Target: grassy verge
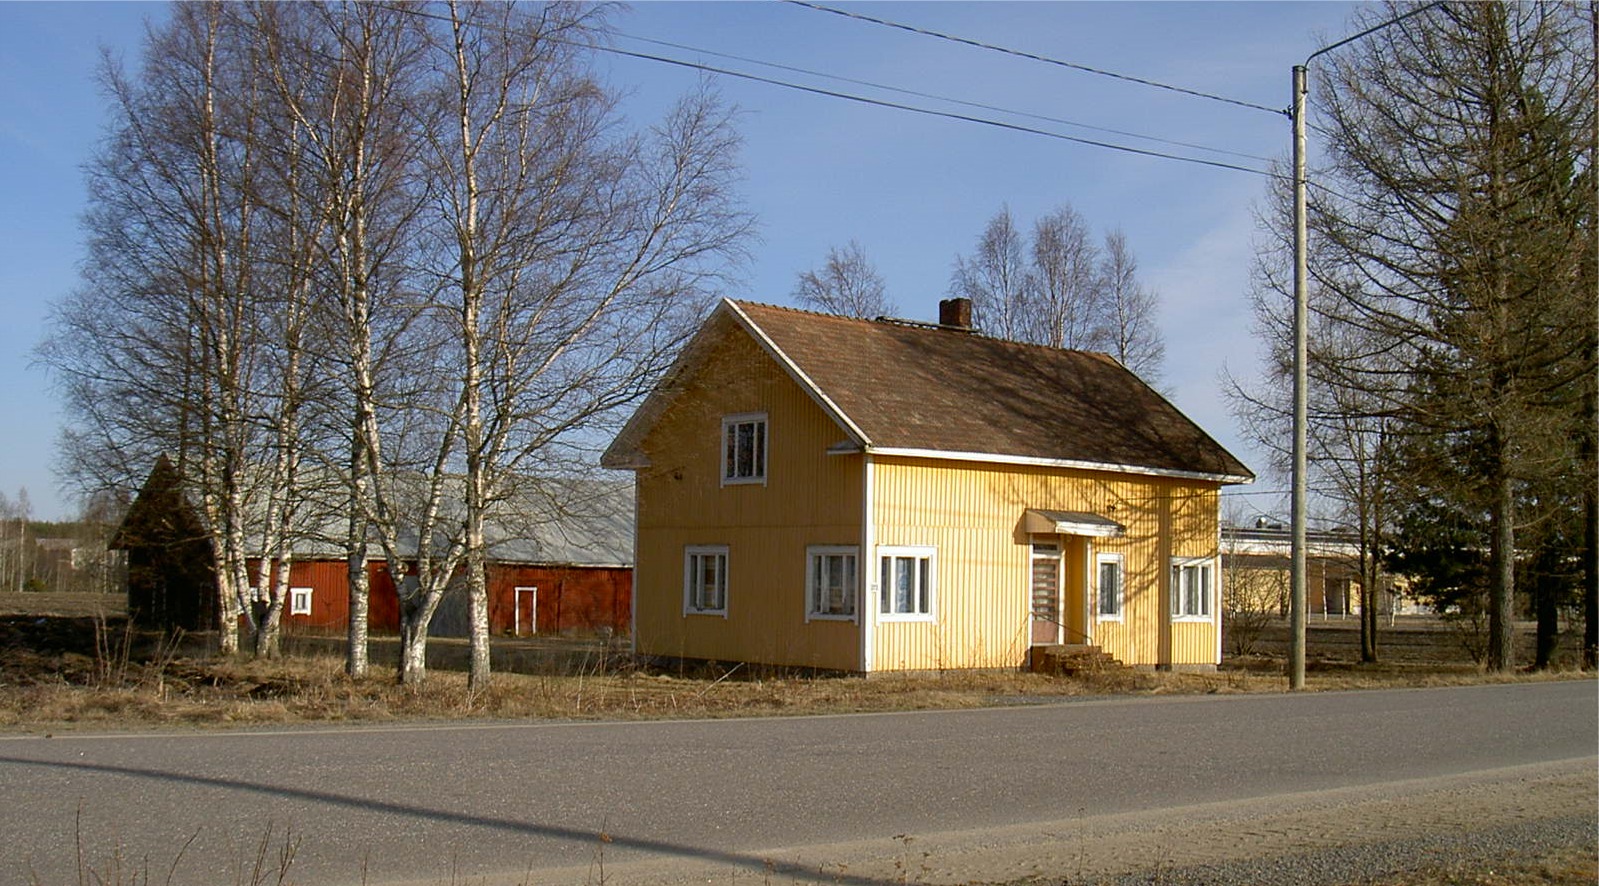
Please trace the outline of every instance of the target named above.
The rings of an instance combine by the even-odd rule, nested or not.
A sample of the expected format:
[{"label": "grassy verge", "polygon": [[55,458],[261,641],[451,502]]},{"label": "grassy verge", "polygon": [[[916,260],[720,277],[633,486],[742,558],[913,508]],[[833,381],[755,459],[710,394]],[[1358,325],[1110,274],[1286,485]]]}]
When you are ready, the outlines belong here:
[{"label": "grassy verge", "polygon": [[[757,667],[705,668],[668,672],[641,668],[599,644],[576,642],[518,652],[517,673],[498,672],[486,691],[470,692],[460,671],[433,670],[423,687],[397,686],[393,668],[376,665],[367,679],[353,680],[343,674],[341,657],[312,651],[267,661],[180,653],[185,647],[159,638],[135,636],[117,621],[0,619],[0,730],[32,731],[460,719],[596,719],[695,718],[969,708],[1094,696],[1274,692],[1287,689],[1280,660],[1255,658],[1212,674],[1160,673],[1112,669],[1065,678],[1013,672],[821,677]],[[1310,670],[1308,684],[1315,691],[1579,678],[1571,672],[1488,675],[1469,665],[1356,665],[1321,662]]]}]

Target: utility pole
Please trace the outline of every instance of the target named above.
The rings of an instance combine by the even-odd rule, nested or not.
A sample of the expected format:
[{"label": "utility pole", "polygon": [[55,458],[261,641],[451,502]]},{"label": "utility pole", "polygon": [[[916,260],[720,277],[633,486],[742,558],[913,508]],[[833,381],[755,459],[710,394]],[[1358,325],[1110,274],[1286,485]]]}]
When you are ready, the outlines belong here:
[{"label": "utility pole", "polygon": [[1294,248],[1295,252],[1293,340],[1293,426],[1291,512],[1290,611],[1291,640],[1288,673],[1290,690],[1303,690],[1305,683],[1306,660],[1307,592],[1306,573],[1308,406],[1308,273],[1306,123],[1307,65],[1297,65],[1292,70],[1293,177],[1294,189]]},{"label": "utility pole", "polygon": [[1440,0],[1416,8],[1312,52],[1302,64],[1292,68],[1293,103],[1290,112],[1293,130],[1294,246],[1294,330],[1293,446],[1291,490],[1290,635],[1289,678],[1290,690],[1303,690],[1305,681],[1307,599],[1306,568],[1308,406],[1308,276],[1306,121],[1309,63],[1318,56],[1444,4]]}]

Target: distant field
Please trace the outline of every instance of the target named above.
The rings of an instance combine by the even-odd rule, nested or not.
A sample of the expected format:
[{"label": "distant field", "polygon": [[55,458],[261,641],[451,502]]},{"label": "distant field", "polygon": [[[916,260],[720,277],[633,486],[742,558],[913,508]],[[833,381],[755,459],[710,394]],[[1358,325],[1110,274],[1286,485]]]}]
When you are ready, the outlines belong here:
[{"label": "distant field", "polygon": [[[1392,625],[1385,619],[1378,632],[1378,651],[1380,660],[1392,664],[1475,664],[1468,650],[1466,639],[1459,625],[1430,616],[1402,616]],[[1307,625],[1307,654],[1311,660],[1331,664],[1359,662],[1360,638],[1358,615],[1341,619],[1312,618]],[[1285,619],[1266,626],[1255,646],[1255,653],[1285,660],[1289,650],[1289,629]],[[1581,647],[1582,627],[1578,622],[1563,624],[1556,656],[1557,665],[1576,666]],[[1532,622],[1517,622],[1515,648],[1520,665],[1530,665],[1534,659],[1536,627]],[[1239,662],[1229,642],[1224,644],[1224,656],[1227,661]]]},{"label": "distant field", "polygon": [[0,615],[81,616],[92,616],[98,614],[109,616],[124,616],[127,611],[127,599],[125,594],[62,593],[50,592],[0,592]]}]

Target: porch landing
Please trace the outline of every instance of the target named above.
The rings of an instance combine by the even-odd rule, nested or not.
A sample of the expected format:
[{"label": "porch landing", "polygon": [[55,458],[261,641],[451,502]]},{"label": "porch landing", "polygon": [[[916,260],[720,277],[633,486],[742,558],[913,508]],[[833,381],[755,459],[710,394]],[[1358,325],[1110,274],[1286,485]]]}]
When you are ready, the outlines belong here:
[{"label": "porch landing", "polygon": [[1074,676],[1080,674],[1125,669],[1124,664],[1097,646],[1085,644],[1050,644],[1030,647],[1028,665],[1031,672],[1062,676]]}]

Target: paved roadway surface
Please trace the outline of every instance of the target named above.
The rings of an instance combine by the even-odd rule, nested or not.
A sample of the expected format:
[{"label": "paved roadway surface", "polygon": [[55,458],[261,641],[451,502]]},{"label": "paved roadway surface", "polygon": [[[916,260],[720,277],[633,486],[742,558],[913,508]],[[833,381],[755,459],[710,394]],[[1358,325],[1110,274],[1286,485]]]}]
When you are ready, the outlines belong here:
[{"label": "paved roadway surface", "polygon": [[[698,865],[760,879],[763,863],[778,848],[991,830],[1234,801],[1271,804],[1276,798],[1557,763],[1592,769],[1599,750],[1599,693],[1588,681],[1369,692],[1096,700],[984,710],[743,720],[613,723],[512,723],[406,727],[0,738],[0,883],[77,883],[79,854],[94,871],[149,867],[149,883],[241,883],[264,833],[300,839],[291,879],[302,884],[408,881],[442,883],[516,873],[511,882],[601,882],[591,866],[602,860],[613,872],[660,862]],[[835,882],[882,882],[836,873]]]}]

